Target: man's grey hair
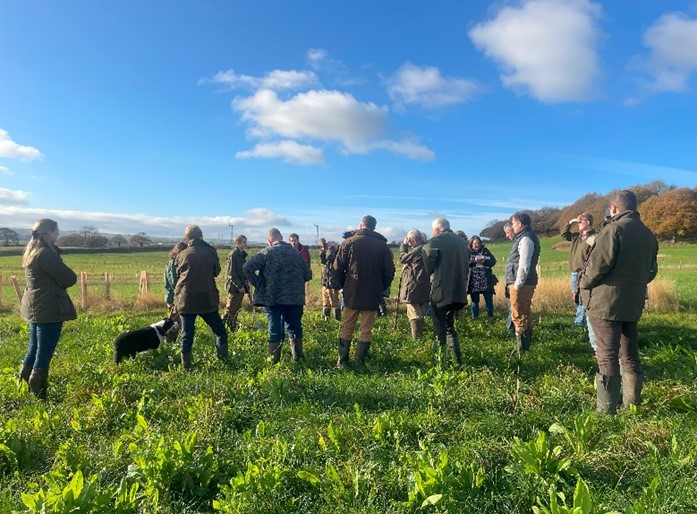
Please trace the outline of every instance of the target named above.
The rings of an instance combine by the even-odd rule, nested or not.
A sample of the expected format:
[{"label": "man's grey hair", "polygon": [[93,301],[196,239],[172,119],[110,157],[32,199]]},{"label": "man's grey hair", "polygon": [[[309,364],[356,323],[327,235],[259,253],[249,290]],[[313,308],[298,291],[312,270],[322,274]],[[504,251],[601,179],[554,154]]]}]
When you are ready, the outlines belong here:
[{"label": "man's grey hair", "polygon": [[510,222],[506,222],[503,227],[504,232],[505,231],[509,231],[513,229],[512,224]]},{"label": "man's grey hair", "polygon": [[274,241],[284,240],[283,239],[283,237],[281,233],[276,227],[269,229],[267,233],[267,239]]},{"label": "man's grey hair", "polygon": [[375,230],[377,223],[376,218],[375,218],[371,215],[367,215],[362,218],[361,223],[362,226],[369,230]]},{"label": "man's grey hair", "polygon": [[418,244],[418,242],[422,242],[424,239],[423,235],[420,231],[416,229],[411,229],[407,234],[407,238],[414,239]]},{"label": "man's grey hair", "polygon": [[450,224],[448,220],[446,218],[440,217],[441,218],[436,218],[432,223],[432,229],[436,229],[439,233],[445,231],[450,230]]}]

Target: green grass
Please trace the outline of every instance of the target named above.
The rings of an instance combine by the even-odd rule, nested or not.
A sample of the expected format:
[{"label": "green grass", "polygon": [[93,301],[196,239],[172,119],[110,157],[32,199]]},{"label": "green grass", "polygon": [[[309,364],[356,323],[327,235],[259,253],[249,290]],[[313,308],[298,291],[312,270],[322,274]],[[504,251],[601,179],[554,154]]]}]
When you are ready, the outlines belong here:
[{"label": "green grass", "polygon": [[[597,512],[628,511],[636,502],[650,512],[685,513],[697,510],[697,444],[697,358],[697,315],[645,315],[641,325],[641,344],[647,376],[642,408],[613,417],[597,416],[594,412],[594,358],[582,332],[572,328],[570,314],[537,313],[535,345],[519,365],[511,356],[512,345],[501,322],[465,319],[458,321],[465,363],[461,369],[431,365],[430,343],[410,341],[406,319],[393,331],[393,318],[378,320],[367,371],[335,371],[337,322],[323,322],[315,311],[304,316],[307,361],[300,366],[289,362],[287,347],[281,365],[272,367],[266,360],[266,333],[259,318],[254,328],[250,312],[242,313],[242,329],[231,338],[232,360],[226,366],[215,361],[212,336],[206,326],[197,326],[193,373],[182,373],[176,365],[177,348],[169,344],[116,368],[109,363],[112,340],[120,331],[149,323],[158,314],[146,311],[125,315],[85,314],[67,324],[52,365],[49,402],[43,405],[15,383],[15,372],[26,347],[27,327],[15,314],[3,314],[0,323],[0,471],[3,483],[0,512],[25,509],[23,502],[56,492],[61,513],[80,503],[84,511],[159,512],[212,512],[214,504],[224,512],[495,512],[528,513],[539,501],[547,503],[550,485],[570,498],[579,476],[587,483]],[[92,485],[91,493],[71,502],[68,485],[77,477]],[[548,446],[544,452],[533,444],[543,433]],[[555,423],[566,428],[566,433],[549,429]],[[429,498],[435,505],[420,507]]]}]

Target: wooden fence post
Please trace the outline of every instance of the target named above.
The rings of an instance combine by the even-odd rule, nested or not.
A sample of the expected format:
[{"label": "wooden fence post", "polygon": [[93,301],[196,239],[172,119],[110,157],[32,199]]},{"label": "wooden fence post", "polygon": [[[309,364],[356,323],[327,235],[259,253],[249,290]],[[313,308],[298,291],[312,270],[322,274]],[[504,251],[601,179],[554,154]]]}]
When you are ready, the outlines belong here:
[{"label": "wooden fence post", "polygon": [[16,276],[12,275],[11,277],[11,281],[13,285],[17,298],[21,305],[22,293],[20,290],[19,285],[17,281]]},{"label": "wooden fence post", "polygon": [[108,300],[110,299],[110,291],[111,277],[110,273],[106,272],[105,272],[104,276],[105,286],[105,299]]},{"label": "wooden fence post", "polygon": [[148,271],[144,270],[140,272],[139,285],[139,298],[150,292],[150,277]]},{"label": "wooden fence post", "polygon": [[2,298],[3,286],[2,275],[0,275],[0,308],[2,308]]},{"label": "wooden fence post", "polygon": [[81,296],[82,294],[81,302],[81,306],[84,310],[85,309],[87,305],[87,273],[85,272],[80,272],[81,284]]}]

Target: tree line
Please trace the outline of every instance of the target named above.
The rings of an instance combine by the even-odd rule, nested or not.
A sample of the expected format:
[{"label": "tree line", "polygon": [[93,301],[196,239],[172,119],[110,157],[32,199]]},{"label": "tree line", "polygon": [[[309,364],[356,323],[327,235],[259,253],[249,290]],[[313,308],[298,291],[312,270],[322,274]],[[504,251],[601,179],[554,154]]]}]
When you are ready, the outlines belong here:
[{"label": "tree line", "polygon": [[[153,244],[151,239],[145,232],[140,232],[127,238],[120,234],[113,235],[109,238],[99,233],[99,229],[92,226],[82,226],[79,232],[67,234],[58,238],[57,245],[64,247],[104,248],[109,247],[143,247]],[[0,245],[5,246],[19,246],[21,238],[17,232],[9,228],[0,227]]]},{"label": "tree line", "polygon": [[[637,185],[627,188],[637,195],[638,209],[644,222],[660,240],[682,241],[697,239],[697,188],[677,188],[659,180],[643,185]],[[585,211],[593,216],[595,226],[600,226],[615,190],[606,194],[588,193],[569,205],[561,208],[547,207],[537,210],[526,211],[531,217],[533,230],[543,236],[557,236],[569,221]],[[501,241],[505,239],[503,227],[509,220],[491,220],[479,235],[494,241]]]}]

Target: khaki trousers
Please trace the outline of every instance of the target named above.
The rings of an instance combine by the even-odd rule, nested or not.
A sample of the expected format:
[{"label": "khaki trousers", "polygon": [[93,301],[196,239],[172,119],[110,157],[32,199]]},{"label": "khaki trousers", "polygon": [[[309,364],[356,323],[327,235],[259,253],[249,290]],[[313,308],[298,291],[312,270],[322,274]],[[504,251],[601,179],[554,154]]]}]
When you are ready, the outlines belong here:
[{"label": "khaki trousers", "polygon": [[330,289],[323,286],[322,288],[323,302],[323,308],[340,308],[340,289]]},{"label": "khaki trousers", "polygon": [[535,285],[523,285],[518,291],[511,285],[509,288],[512,319],[516,332],[521,333],[532,328],[531,303],[535,289]]},{"label": "khaki trousers", "polygon": [[353,336],[354,329],[360,314],[361,322],[358,342],[371,342],[372,330],[377,315],[377,311],[367,310],[358,311],[346,307],[344,308],[342,325],[340,331],[340,339],[350,341]]},{"label": "khaki trousers", "polygon": [[407,316],[410,321],[412,320],[423,319],[424,315],[424,304],[414,304],[406,303],[406,310]]}]

